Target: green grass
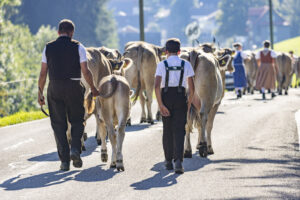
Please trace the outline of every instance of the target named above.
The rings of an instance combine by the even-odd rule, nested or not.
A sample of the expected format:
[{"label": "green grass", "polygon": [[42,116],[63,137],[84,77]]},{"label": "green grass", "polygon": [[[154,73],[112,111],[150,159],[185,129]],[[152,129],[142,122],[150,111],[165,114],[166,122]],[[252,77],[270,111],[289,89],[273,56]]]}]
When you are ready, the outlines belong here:
[{"label": "green grass", "polygon": [[279,42],[274,44],[274,49],[275,51],[286,52],[288,53],[289,51],[293,50],[295,55],[296,55],[300,56],[300,36],[293,38]]},{"label": "green grass", "polygon": [[16,113],[6,117],[0,118],[0,127],[2,127],[6,126],[20,123],[25,122],[31,121],[39,119],[46,118],[46,116],[40,111],[36,111],[26,112],[23,111]]}]

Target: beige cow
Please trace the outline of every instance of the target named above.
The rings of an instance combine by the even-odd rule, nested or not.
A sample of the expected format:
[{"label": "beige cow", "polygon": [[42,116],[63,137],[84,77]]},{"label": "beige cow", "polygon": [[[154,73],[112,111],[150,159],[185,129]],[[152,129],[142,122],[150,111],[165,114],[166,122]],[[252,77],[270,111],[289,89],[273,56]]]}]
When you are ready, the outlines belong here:
[{"label": "beige cow", "polygon": [[[124,171],[122,148],[125,135],[125,131],[126,123],[130,113],[130,88],[128,83],[125,77],[118,75],[114,74],[104,77],[99,84],[100,97],[97,97],[96,102],[99,106],[96,109],[99,114],[100,123],[99,126],[100,131],[99,131],[102,142],[101,149],[101,158],[103,162],[107,162],[108,158],[107,151],[106,134],[107,132],[112,146],[112,154],[110,168],[115,168],[116,167],[118,171]],[[94,102],[90,93],[85,101],[85,105],[88,109],[88,113],[93,112],[94,108]],[[124,70],[125,62],[116,74],[122,74],[121,70]],[[130,68],[131,64],[127,64],[125,71]]]},{"label": "beige cow", "polygon": [[[111,74],[112,74],[111,65],[108,59],[100,52],[99,48],[90,47],[86,49],[87,51],[87,64],[93,76],[94,82],[95,85],[99,85],[99,84],[103,77],[107,76]],[[87,96],[90,91],[90,87],[83,77],[81,80],[85,88],[85,96]],[[67,136],[69,143],[70,145],[71,143],[71,128],[69,122],[68,125]],[[94,112],[97,124],[97,130],[96,132],[98,133],[100,129],[99,127],[100,121],[98,117],[97,117],[99,113],[98,114],[97,110]],[[85,150],[84,142],[84,138],[87,137],[86,134],[83,134],[82,143],[82,150]],[[90,117],[91,113],[88,114],[87,110],[85,113],[85,120],[86,120]],[[97,139],[98,144],[102,142],[99,136],[101,134],[97,134]],[[96,107],[99,106],[96,103]]]},{"label": "beige cow", "polygon": [[247,54],[249,58],[244,60],[245,71],[246,71],[248,93],[254,94],[254,89],[256,82],[256,76],[258,68],[258,66],[257,62],[255,58],[255,53],[254,53],[250,51],[245,51]]},{"label": "beige cow", "polygon": [[122,55],[119,50],[115,49],[111,49],[104,46],[103,46],[99,48],[99,50],[105,57],[106,55],[106,58],[113,60],[121,61]]},{"label": "beige cow", "polygon": [[[159,47],[155,45],[144,42],[138,41],[128,42],[125,47],[125,51],[123,56],[126,58],[131,58],[133,62],[133,66],[128,70],[126,71],[125,76],[129,83],[130,87],[135,89],[135,93],[134,104],[139,96],[142,109],[142,113],[140,123],[147,122],[151,124],[154,123],[152,115],[151,107],[152,103],[152,98],[154,86],[155,75],[157,64],[162,58],[163,48]],[[145,101],[147,108],[147,116],[146,118],[145,105]],[[158,121],[160,117],[159,111],[157,114]]]},{"label": "beige cow", "polygon": [[300,57],[296,56],[294,56],[293,63],[293,70],[296,76],[296,80],[295,87],[296,89],[299,85],[300,87]]},{"label": "beige cow", "polygon": [[[199,135],[197,148],[199,149],[199,153],[201,157],[205,157],[209,154],[214,154],[211,139],[211,133],[215,116],[224,94],[225,84],[225,71],[230,64],[232,71],[234,69],[231,64],[232,58],[231,56],[232,52],[228,49],[224,49],[221,51],[216,52],[216,55],[212,53],[206,53],[200,48],[196,48],[187,53],[183,53],[181,57],[191,62],[195,72],[194,82],[195,86],[195,92],[192,106],[187,118],[185,145],[184,157],[188,158],[192,157],[192,152],[190,140],[190,134],[192,131],[194,125],[197,127]],[[216,56],[218,53],[221,57]]]},{"label": "beige cow", "polygon": [[276,64],[278,68],[277,77],[278,87],[277,87],[279,95],[282,95],[282,91],[284,88],[285,92],[285,95],[288,95],[288,89],[291,83],[292,73],[293,75],[292,63],[292,59],[288,54],[284,53],[280,53],[276,58]]}]

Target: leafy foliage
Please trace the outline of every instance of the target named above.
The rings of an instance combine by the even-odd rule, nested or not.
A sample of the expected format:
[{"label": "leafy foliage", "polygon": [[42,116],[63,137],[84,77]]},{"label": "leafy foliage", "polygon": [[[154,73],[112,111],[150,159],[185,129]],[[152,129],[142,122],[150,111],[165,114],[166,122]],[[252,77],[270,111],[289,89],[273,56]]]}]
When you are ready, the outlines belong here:
[{"label": "leafy foliage", "polygon": [[28,24],[31,30],[34,34],[42,24],[48,24],[53,27],[57,27],[58,22],[65,18],[71,19],[75,24],[75,33],[74,38],[80,41],[86,46],[107,46],[112,48],[116,48],[118,43],[117,38],[116,25],[110,11],[107,10],[106,5],[107,0],[86,0],[82,1],[66,0],[45,0],[41,1],[37,0],[28,0],[22,1],[22,5],[20,6],[19,13],[14,19],[15,22]]},{"label": "leafy foliage", "polygon": [[37,108],[36,98],[37,90],[37,80],[39,72],[41,60],[41,53],[46,42],[55,38],[57,34],[55,30],[49,27],[42,26],[38,31],[36,35],[31,34],[28,27],[24,25],[15,25],[10,22],[5,14],[9,6],[17,5],[18,1],[1,1],[0,8],[4,8],[0,16],[1,21],[0,22],[0,117],[5,116],[20,110],[28,111]]}]

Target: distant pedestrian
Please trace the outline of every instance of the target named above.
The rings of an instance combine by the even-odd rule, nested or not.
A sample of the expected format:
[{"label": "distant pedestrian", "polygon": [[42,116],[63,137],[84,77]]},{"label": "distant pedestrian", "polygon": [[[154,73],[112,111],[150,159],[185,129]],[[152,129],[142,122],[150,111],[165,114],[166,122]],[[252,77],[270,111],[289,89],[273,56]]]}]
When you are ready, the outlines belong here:
[{"label": "distant pedestrian", "polygon": [[[55,40],[48,43],[44,49],[42,57],[42,63],[38,85],[39,89],[38,101],[41,106],[45,104],[43,92],[48,73],[49,71],[49,83],[47,93],[47,98],[50,115],[51,127],[52,125],[57,146],[58,154],[61,161],[60,169],[64,171],[68,171],[70,167],[70,160],[73,160],[73,166],[78,168],[82,166],[82,161],[80,157],[81,149],[81,139],[84,128],[84,115],[85,111],[83,105],[85,88],[84,88],[80,81],[82,72],[85,79],[88,83],[94,96],[98,95],[99,93],[94,85],[92,75],[87,66],[87,62],[86,51],[83,45],[72,39],[75,27],[72,21],[68,20],[62,20],[59,24],[58,31],[59,37]],[[71,125],[71,134],[72,138],[71,145],[71,153],[66,135],[67,127],[67,121],[69,121]]]},{"label": "distant pedestrian", "polygon": [[[194,92],[194,84],[193,80],[194,72],[191,64],[187,61],[180,59],[178,55],[180,52],[180,41],[176,38],[172,38],[166,41],[166,49],[167,59],[161,62],[157,65],[155,83],[155,91],[161,114],[162,114],[163,128],[163,146],[165,158],[165,166],[167,170],[173,170],[173,165],[172,161],[174,160],[175,166],[175,173],[184,173],[184,170],[182,166],[184,149],[185,128],[187,117],[187,112],[191,105]],[[187,99],[186,88],[189,88],[189,94]]]},{"label": "distant pedestrian", "polygon": [[233,63],[235,70],[233,73],[234,83],[235,90],[237,95],[237,98],[241,98],[242,96],[242,92],[247,86],[247,80],[245,71],[244,60],[247,59],[248,59],[248,55],[243,51],[242,50],[242,44],[240,43],[234,43],[233,46],[235,49],[236,50],[235,55],[233,59]]},{"label": "distant pedestrian", "polygon": [[259,66],[256,81],[256,88],[257,90],[261,90],[263,99],[266,99],[265,95],[265,91],[266,89],[271,91],[271,97],[273,98],[275,97],[276,77],[277,73],[276,66],[275,58],[277,57],[276,53],[272,50],[268,49],[270,48],[270,41],[267,40],[263,42],[264,49],[258,52],[257,51],[256,57],[258,65]]}]

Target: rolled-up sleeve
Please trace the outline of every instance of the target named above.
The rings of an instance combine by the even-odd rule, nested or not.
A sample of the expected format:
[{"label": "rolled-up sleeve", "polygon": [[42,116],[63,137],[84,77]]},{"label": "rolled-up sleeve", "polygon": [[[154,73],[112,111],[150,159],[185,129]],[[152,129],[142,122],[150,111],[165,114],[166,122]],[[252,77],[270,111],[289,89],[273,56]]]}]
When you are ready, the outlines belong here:
[{"label": "rolled-up sleeve", "polygon": [[158,63],[156,70],[155,77],[158,76],[163,77],[162,65],[161,61],[160,63]]},{"label": "rolled-up sleeve", "polygon": [[87,56],[85,47],[81,44],[80,43],[78,49],[79,51],[80,63],[86,62],[87,60]]},{"label": "rolled-up sleeve", "polygon": [[46,51],[46,47],[45,47],[42,53],[42,61],[43,63],[47,63]]}]

